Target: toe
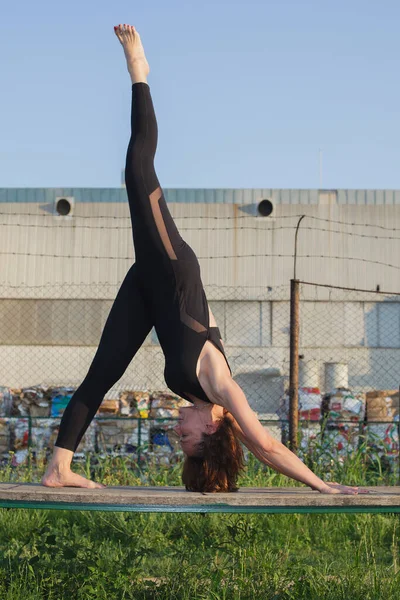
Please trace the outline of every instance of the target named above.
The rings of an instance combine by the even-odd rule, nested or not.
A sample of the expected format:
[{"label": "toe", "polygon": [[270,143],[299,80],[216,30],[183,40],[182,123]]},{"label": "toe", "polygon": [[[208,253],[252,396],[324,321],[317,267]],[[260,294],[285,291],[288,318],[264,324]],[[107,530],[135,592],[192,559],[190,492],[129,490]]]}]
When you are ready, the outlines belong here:
[{"label": "toe", "polygon": [[120,41],[122,42],[123,40],[123,36],[122,32],[121,25],[117,25],[119,26],[115,26],[114,29],[115,33]]}]

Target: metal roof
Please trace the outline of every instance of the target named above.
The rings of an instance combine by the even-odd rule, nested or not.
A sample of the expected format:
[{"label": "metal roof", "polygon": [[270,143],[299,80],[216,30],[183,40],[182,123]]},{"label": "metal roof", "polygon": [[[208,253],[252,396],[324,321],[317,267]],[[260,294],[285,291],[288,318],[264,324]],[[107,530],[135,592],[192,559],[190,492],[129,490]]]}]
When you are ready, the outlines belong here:
[{"label": "metal roof", "polygon": [[[307,189],[286,189],[254,188],[244,189],[222,188],[163,188],[164,193],[167,201],[175,203],[245,204],[258,202],[262,199],[267,198],[278,204],[305,204],[309,205],[328,204],[351,205],[391,205],[400,204],[400,190],[387,190],[345,189],[329,190]],[[55,197],[64,196],[73,196],[76,202],[93,203],[115,203],[126,202],[126,190],[124,186],[120,188],[0,188],[0,203],[44,203],[53,202]]]}]

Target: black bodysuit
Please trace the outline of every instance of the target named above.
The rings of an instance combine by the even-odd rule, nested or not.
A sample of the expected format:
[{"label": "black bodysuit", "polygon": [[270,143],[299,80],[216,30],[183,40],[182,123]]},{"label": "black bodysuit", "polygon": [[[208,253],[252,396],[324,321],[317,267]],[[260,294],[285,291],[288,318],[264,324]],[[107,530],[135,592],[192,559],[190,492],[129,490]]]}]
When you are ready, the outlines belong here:
[{"label": "black bodysuit", "polygon": [[72,397],[61,420],[56,446],[75,451],[88,426],[95,415],[106,393],[121,377],[154,325],[165,359],[164,377],[169,389],[191,402],[189,394],[209,402],[196,374],[197,361],[205,341],[210,340],[223,354],[228,365],[218,327],[210,327],[208,303],[202,283],[199,263],[193,250],[181,237],[170,213],[154,169],[154,161],[158,134],[156,117],[148,84],[140,82],[132,85],[131,136],[127,152],[125,176],[132,224],[136,261],[129,270],[119,290],[106,322],[97,351],[85,378]]}]

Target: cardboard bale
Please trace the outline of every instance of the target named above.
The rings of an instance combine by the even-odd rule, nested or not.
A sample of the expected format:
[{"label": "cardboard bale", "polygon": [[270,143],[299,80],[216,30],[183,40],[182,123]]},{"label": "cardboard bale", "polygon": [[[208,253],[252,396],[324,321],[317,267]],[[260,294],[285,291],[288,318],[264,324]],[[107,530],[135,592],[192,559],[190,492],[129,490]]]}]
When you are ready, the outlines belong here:
[{"label": "cardboard bale", "polygon": [[[115,446],[126,445],[138,446],[138,422],[130,419],[97,419],[97,442],[100,451],[106,451],[113,450]],[[142,422],[141,427],[141,443],[148,442],[150,426],[146,422]]]},{"label": "cardboard bale", "polygon": [[154,392],[152,395],[151,402],[150,419],[158,419],[154,426],[161,428],[167,431],[175,425],[171,423],[171,419],[177,419],[179,416],[179,408],[189,406],[192,404],[179,396],[163,392]]},{"label": "cardboard bale", "polygon": [[346,388],[337,388],[331,393],[324,395],[322,406],[322,415],[327,416],[329,421],[347,421],[358,422],[363,421],[365,413],[365,393],[354,393],[350,390]]},{"label": "cardboard bale", "polygon": [[6,417],[11,416],[12,402],[12,393],[10,389],[11,388],[0,386],[0,417]]},{"label": "cardboard bale", "polygon": [[47,397],[50,398],[51,407],[50,416],[53,417],[59,417],[63,415],[64,411],[70,400],[77,388],[69,387],[52,387],[47,390]]},{"label": "cardboard bale", "polygon": [[326,451],[328,453],[333,457],[344,457],[356,452],[358,448],[360,431],[359,426],[352,423],[347,424],[339,424],[329,427],[325,430],[322,444]]},{"label": "cardboard bale", "polygon": [[321,411],[322,397],[319,388],[300,387],[299,390],[299,420],[319,421],[321,417]]},{"label": "cardboard bale", "polygon": [[29,414],[29,406],[28,401],[23,395],[23,390],[19,388],[12,388],[11,391],[12,399],[11,412],[10,416],[15,417],[27,417]]},{"label": "cardboard bale", "polygon": [[[299,420],[310,421],[319,421],[321,417],[322,396],[320,392],[319,388],[300,387],[298,391],[298,412]],[[289,414],[290,400],[288,391],[287,390],[282,398],[281,398],[279,406],[277,410],[277,415],[282,419],[289,419]]]},{"label": "cardboard bale", "polygon": [[147,418],[151,403],[151,398],[150,393],[143,391],[128,391],[120,392],[119,401],[119,412],[121,416],[127,416],[139,418],[140,417]]},{"label": "cardboard bale", "polygon": [[385,421],[399,421],[399,390],[374,390],[366,393],[366,419],[368,422]]},{"label": "cardboard bale", "polygon": [[49,416],[50,408],[50,404],[48,399],[46,396],[46,389],[42,386],[34,386],[36,387],[22,388],[15,388],[10,390],[12,398],[10,416],[31,416],[33,417],[40,416],[44,417]]},{"label": "cardboard bale", "polygon": [[21,396],[23,400],[27,404],[28,408],[28,414],[33,417],[37,416],[41,416],[46,417],[50,415],[50,403],[46,395],[47,391],[45,387],[41,386],[33,386],[35,387],[22,388],[22,392]]},{"label": "cardboard bale", "polygon": [[102,414],[109,414],[118,415],[119,412],[119,408],[120,404],[119,399],[103,399],[103,400],[97,412],[97,414],[101,415]]},{"label": "cardboard bale", "polygon": [[29,435],[29,422],[27,418],[10,418],[10,423],[11,427],[10,429],[11,445],[13,450],[16,451],[28,447]]},{"label": "cardboard bale", "polygon": [[140,441],[139,438],[139,427],[136,428],[131,434],[129,443],[135,447],[139,447],[139,441],[142,452],[146,452],[148,448],[150,437],[150,431],[151,427],[150,422],[143,420],[141,421],[140,436]]},{"label": "cardboard bale", "polygon": [[49,448],[49,444],[50,440],[54,427],[54,421],[51,419],[40,419],[36,420],[32,420],[32,427],[31,431],[32,441],[32,447],[35,452],[43,450]]},{"label": "cardboard bale", "polygon": [[97,424],[98,436],[98,441],[99,449],[104,450],[112,450],[116,444],[124,443],[124,440],[120,436],[120,428],[117,426],[116,421],[112,421],[107,419],[108,420],[98,420]]},{"label": "cardboard bale", "polygon": [[368,446],[378,452],[378,454],[391,454],[398,457],[399,451],[398,423],[368,423],[364,426],[363,430]]},{"label": "cardboard bale", "polygon": [[10,449],[10,432],[9,419],[1,417],[0,420],[0,453],[7,453]]}]

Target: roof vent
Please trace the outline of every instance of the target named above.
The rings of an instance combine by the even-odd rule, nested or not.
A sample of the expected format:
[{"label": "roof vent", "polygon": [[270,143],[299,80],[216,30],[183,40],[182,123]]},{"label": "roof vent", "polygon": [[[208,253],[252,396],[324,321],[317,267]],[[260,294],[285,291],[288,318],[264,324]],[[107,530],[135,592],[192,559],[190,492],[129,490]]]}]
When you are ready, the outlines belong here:
[{"label": "roof vent", "polygon": [[272,202],[268,199],[263,199],[258,203],[257,208],[257,214],[263,217],[268,217],[272,214],[274,207]]},{"label": "roof vent", "polygon": [[58,216],[67,216],[71,217],[74,213],[74,207],[75,201],[74,197],[69,197],[64,196],[60,197],[56,197],[54,207],[54,214]]}]

